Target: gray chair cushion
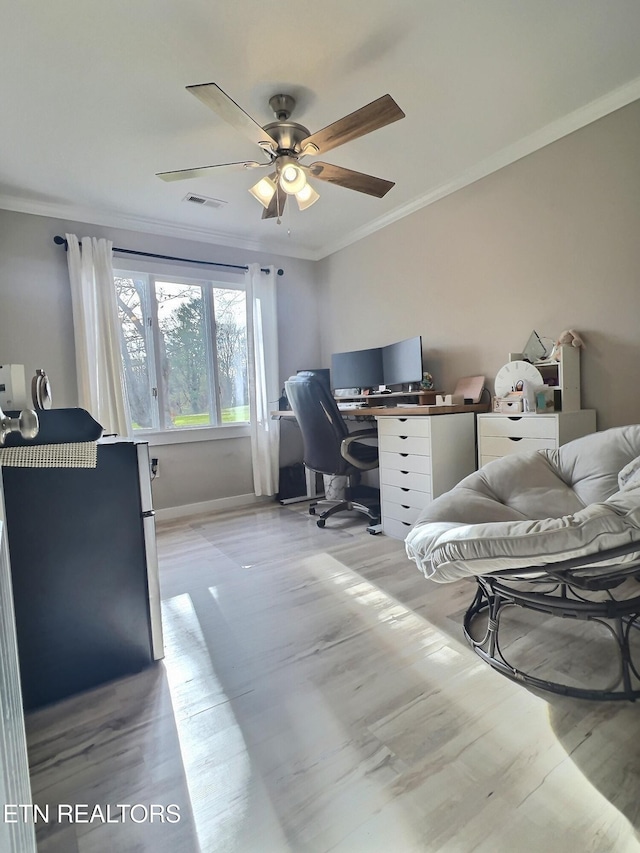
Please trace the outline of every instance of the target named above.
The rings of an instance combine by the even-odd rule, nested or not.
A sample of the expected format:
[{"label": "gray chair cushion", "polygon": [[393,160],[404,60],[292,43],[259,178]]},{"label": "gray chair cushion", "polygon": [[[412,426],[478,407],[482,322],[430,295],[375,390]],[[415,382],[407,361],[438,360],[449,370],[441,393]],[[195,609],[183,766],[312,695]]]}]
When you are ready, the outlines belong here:
[{"label": "gray chair cushion", "polygon": [[[640,477],[632,463],[640,456],[640,424],[608,430],[578,439],[553,451],[532,451],[495,460],[463,480],[452,490],[433,501],[422,513],[405,542],[408,555],[428,577],[441,582],[501,570],[538,566],[595,553],[640,539]],[[620,491],[619,476],[626,481]],[[624,559],[628,562],[635,558],[633,554]]]}]

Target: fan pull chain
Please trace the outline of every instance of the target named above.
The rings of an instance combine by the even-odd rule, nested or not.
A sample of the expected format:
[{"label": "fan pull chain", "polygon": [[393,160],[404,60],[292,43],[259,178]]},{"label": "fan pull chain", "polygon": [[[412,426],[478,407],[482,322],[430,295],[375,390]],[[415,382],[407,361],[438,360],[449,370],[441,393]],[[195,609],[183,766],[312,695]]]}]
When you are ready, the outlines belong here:
[{"label": "fan pull chain", "polygon": [[293,199],[292,198],[289,204],[284,212],[287,217],[288,223],[287,232],[287,236],[291,238],[291,230],[290,225],[292,216],[291,212],[292,208],[292,203]]}]

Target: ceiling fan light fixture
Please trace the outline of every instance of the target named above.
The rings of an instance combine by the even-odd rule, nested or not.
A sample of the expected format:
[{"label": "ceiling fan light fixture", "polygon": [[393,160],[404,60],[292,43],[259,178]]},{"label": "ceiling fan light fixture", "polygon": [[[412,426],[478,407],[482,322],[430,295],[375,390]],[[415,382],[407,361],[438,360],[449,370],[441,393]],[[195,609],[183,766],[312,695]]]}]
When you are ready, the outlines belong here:
[{"label": "ceiling fan light fixture", "polygon": [[265,176],[252,187],[248,191],[267,209],[276,191],[276,185],[270,177]]},{"label": "ceiling fan light fixture", "polygon": [[282,190],[288,194],[294,195],[303,189],[307,183],[306,175],[303,169],[294,159],[287,157],[282,157],[279,166],[279,183]]},{"label": "ceiling fan light fixture", "polygon": [[303,211],[314,204],[319,199],[319,195],[308,182],[302,190],[298,191],[295,195],[299,210]]}]

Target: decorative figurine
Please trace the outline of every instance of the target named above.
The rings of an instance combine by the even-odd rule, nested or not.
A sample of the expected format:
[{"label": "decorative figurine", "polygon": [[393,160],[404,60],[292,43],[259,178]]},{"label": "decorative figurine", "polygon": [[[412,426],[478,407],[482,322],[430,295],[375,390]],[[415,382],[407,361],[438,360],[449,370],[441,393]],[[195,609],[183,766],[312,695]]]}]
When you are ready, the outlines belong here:
[{"label": "decorative figurine", "polygon": [[431,374],[424,371],[422,381],[420,382],[420,386],[422,390],[434,390],[434,385],[433,378]]}]

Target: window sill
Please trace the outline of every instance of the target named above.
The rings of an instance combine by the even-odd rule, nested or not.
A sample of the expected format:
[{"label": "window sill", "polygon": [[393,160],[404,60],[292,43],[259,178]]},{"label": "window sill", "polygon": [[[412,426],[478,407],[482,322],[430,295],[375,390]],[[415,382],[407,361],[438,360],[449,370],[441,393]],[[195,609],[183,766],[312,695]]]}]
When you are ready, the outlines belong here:
[{"label": "window sill", "polygon": [[249,424],[231,424],[222,426],[159,431],[152,432],[141,430],[134,430],[133,435],[134,440],[146,441],[151,446],[167,445],[246,437],[250,436],[250,429]]}]

